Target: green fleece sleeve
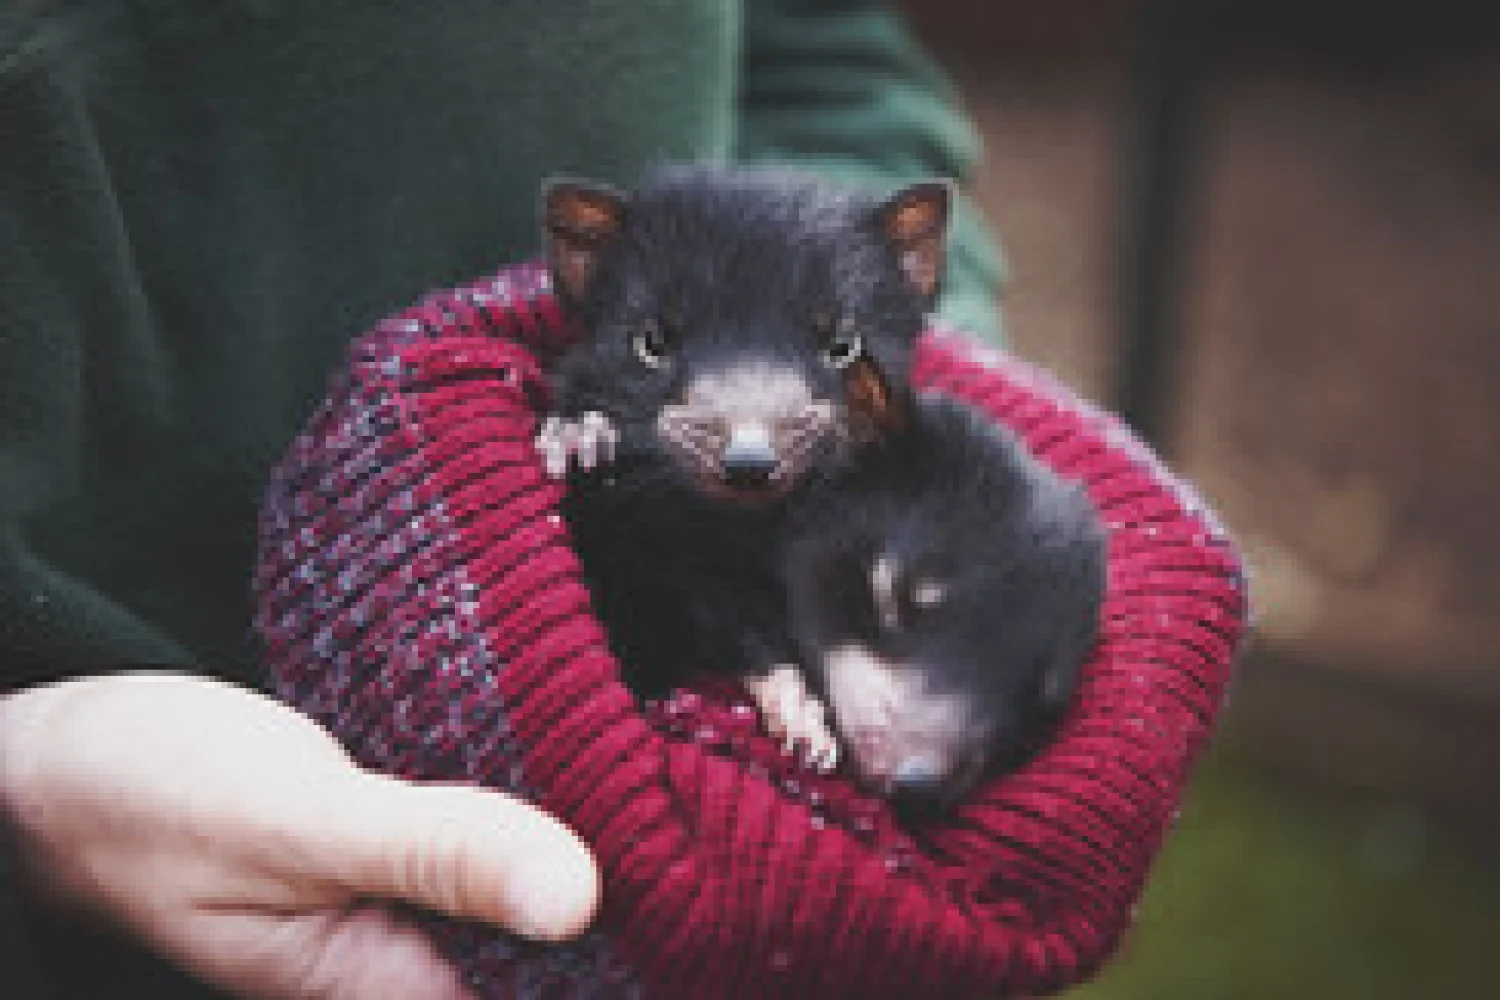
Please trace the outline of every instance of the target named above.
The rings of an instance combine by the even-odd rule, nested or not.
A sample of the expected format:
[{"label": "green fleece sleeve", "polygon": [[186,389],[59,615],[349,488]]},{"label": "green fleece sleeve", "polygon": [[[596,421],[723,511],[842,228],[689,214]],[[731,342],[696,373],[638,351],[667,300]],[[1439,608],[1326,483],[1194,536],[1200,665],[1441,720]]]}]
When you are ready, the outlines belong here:
[{"label": "green fleece sleeve", "polygon": [[[819,169],[851,182],[886,187],[931,176],[946,176],[965,183],[971,179],[981,151],[978,136],[958,107],[956,93],[946,77],[912,37],[893,3],[851,0],[747,0],[736,158],[743,162],[773,162]],[[1002,272],[1001,257],[974,204],[961,196],[950,242],[946,289],[938,311],[948,322],[998,343],[1002,335],[996,299]]]},{"label": "green fleece sleeve", "polygon": [[93,473],[83,459],[86,442],[108,437],[107,427],[124,416],[116,406],[124,384],[145,374],[120,349],[144,321],[142,302],[131,292],[129,252],[92,133],[67,76],[39,67],[0,74],[0,275],[0,691],[77,670],[134,664],[191,662],[186,652],[124,606],[37,554],[29,529],[42,512],[65,512]]}]

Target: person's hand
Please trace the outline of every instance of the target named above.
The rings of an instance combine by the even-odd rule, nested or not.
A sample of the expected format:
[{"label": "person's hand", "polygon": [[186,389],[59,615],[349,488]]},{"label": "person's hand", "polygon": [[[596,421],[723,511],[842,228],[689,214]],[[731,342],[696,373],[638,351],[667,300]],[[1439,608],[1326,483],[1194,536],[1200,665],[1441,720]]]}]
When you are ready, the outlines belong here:
[{"label": "person's hand", "polygon": [[44,895],[105,914],[207,980],[249,996],[296,998],[463,998],[456,974],[417,931],[375,901],[400,900],[455,916],[482,920],[532,938],[555,941],[577,934],[589,924],[599,901],[598,869],[584,845],[561,824],[520,800],[476,788],[405,783],[358,769],[324,729],[284,705],[244,689],[178,674],[124,674],[59,683],[0,698],[0,812],[18,831],[23,863]]}]

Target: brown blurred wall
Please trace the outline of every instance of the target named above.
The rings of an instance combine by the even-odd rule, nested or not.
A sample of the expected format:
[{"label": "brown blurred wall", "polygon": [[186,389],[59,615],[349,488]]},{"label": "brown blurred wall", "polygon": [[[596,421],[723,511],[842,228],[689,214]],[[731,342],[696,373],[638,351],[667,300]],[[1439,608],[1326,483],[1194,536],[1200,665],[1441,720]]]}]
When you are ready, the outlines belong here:
[{"label": "brown blurred wall", "polygon": [[[1251,555],[1259,617],[1255,653],[1243,672],[1229,726],[1234,744],[1299,773],[1432,800],[1467,816],[1500,822],[1500,473],[1500,162],[1500,31],[1429,5],[1397,15],[1326,1],[1300,8],[1282,3],[1207,19],[1194,189],[1185,191],[1182,343],[1165,446],[1174,461],[1214,499]],[[1112,402],[1121,353],[1115,279],[1124,245],[1118,171],[1130,123],[1137,5],[928,0],[907,5],[914,22],[959,83],[985,137],[988,161],[976,191],[1005,244],[1011,275],[1003,306],[1013,347],[1051,366],[1089,396]]]}]

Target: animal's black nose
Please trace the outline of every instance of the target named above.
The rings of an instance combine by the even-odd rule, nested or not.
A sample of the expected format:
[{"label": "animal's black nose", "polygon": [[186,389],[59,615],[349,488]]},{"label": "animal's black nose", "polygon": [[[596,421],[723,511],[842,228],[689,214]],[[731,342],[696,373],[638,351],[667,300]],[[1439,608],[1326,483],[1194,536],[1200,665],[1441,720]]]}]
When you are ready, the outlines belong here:
[{"label": "animal's black nose", "polygon": [[941,807],[945,790],[943,774],[927,758],[913,757],[901,762],[892,778],[892,795],[899,803],[916,810],[934,810]]},{"label": "animal's black nose", "polygon": [[766,485],[778,466],[778,457],[768,442],[756,439],[744,440],[731,440],[722,458],[723,475],[726,484],[733,488],[752,488]]}]

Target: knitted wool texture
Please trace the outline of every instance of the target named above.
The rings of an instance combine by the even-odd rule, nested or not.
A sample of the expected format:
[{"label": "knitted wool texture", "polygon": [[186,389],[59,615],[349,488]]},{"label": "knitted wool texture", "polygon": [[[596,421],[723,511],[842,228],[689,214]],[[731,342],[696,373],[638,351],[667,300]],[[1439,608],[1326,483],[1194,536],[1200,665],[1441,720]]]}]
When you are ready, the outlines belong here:
[{"label": "knitted wool texture", "polygon": [[328,398],[275,472],[263,514],[256,592],[258,631],[278,694],[328,726],[363,764],[409,778],[466,780],[524,795],[562,818],[591,844],[604,870],[605,906],[596,930],[565,946],[532,945],[489,929],[431,918],[430,929],[482,997],[990,998],[1051,992],[1089,976],[1115,948],[1222,702],[1247,613],[1240,561],[1209,512],[1112,418],[1087,407],[1033,369],[947,333],[929,332],[916,355],[915,382],[974,402],[1014,429],[1049,466],[1084,483],[1109,526],[1109,570],[1101,636],[1058,737],[1028,766],[992,781],[940,822],[906,830],[841,775],[815,775],[781,754],[737,685],[708,679],[664,703],[640,706],[621,684],[557,512],[561,487],[544,476],[532,441],[547,394],[542,367],[568,336],[541,267],[526,264],[462,289],[435,293],[357,341]]}]

